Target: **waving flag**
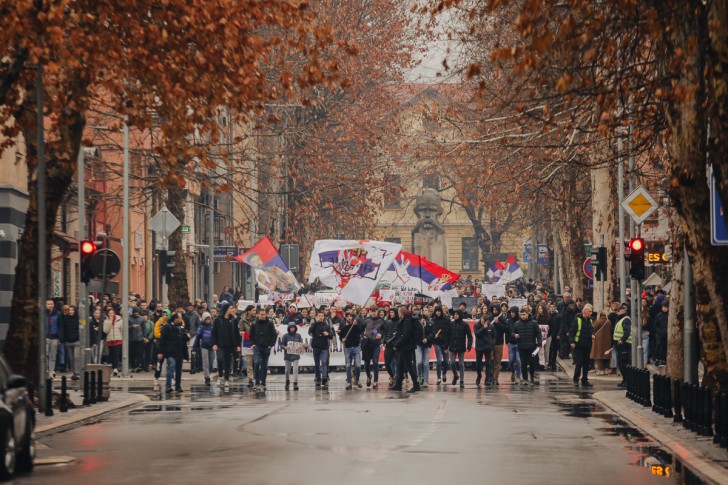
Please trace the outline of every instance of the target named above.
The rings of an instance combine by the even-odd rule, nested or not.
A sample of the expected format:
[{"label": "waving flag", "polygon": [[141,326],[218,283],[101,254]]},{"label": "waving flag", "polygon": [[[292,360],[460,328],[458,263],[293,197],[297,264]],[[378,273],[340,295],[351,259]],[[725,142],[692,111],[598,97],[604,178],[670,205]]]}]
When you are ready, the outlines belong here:
[{"label": "waving flag", "polygon": [[295,293],[300,287],[295,277],[290,271],[280,256],[277,250],[269,238],[265,237],[243,255],[231,258],[249,265],[256,271],[256,278],[259,286],[271,293],[275,292],[280,293]]},{"label": "waving flag", "polygon": [[401,249],[401,244],[376,241],[336,240],[319,240],[315,242],[310,261],[309,282],[313,282],[318,278],[322,283],[335,290],[341,299],[359,305],[365,305],[369,297]]},{"label": "waving flag", "polygon": [[436,298],[449,289],[460,275],[429,261],[424,257],[401,250],[382,279],[383,286],[388,286],[393,289],[412,290],[430,297]]},{"label": "waving flag", "polygon": [[502,277],[505,270],[505,266],[502,262],[496,261],[486,274],[490,279],[492,283],[497,283]]},{"label": "waving flag", "polygon": [[513,281],[524,276],[524,274],[514,256],[510,255],[503,265],[504,265],[504,270],[502,275],[500,281],[504,283],[508,282]]}]

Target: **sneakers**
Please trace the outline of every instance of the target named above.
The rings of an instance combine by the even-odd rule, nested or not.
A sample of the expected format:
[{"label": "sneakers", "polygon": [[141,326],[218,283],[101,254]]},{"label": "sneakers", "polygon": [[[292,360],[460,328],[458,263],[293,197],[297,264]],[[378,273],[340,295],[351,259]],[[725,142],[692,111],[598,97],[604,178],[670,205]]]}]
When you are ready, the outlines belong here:
[{"label": "sneakers", "polygon": [[573,385],[576,387],[580,386],[579,385],[579,381],[577,380],[573,380]]},{"label": "sneakers", "polygon": [[293,390],[296,391],[300,390],[299,389],[298,383],[296,382],[294,382],[293,386]]},{"label": "sneakers", "polygon": [[462,380],[461,379],[459,387],[462,388],[464,388],[464,381]]},{"label": "sneakers", "polygon": [[595,387],[588,381],[583,381],[582,383],[582,387],[586,387],[588,388]]},{"label": "sneakers", "polygon": [[458,381],[458,377],[459,376],[455,375],[451,384],[452,385],[456,385]]},{"label": "sneakers", "polygon": [[423,381],[423,383],[421,385],[422,388],[427,388],[429,387],[429,383],[427,381]]},{"label": "sneakers", "polygon": [[320,389],[322,386],[322,385],[321,381],[317,380],[315,380],[315,387],[316,389]]},{"label": "sneakers", "polygon": [[371,387],[372,381],[372,380],[371,376],[368,376],[367,379],[367,388]]},{"label": "sneakers", "polygon": [[165,393],[167,394],[171,394],[173,393],[173,389],[171,388],[166,388]]},{"label": "sneakers", "polygon": [[350,382],[348,382],[346,388],[344,389],[348,390],[352,390],[352,383]]},{"label": "sneakers", "polygon": [[254,388],[254,381],[253,379],[249,379],[248,384],[248,386],[252,388],[253,386]]},{"label": "sneakers", "polygon": [[76,373],[74,373],[71,377],[72,380],[76,381],[80,380],[80,375]]},{"label": "sneakers", "polygon": [[440,378],[438,378],[437,381],[437,385],[440,385],[442,383],[442,379]]},{"label": "sneakers", "polygon": [[290,382],[288,381],[285,382],[285,388],[284,388],[287,392],[290,388]]},{"label": "sneakers", "polygon": [[323,379],[321,383],[321,388],[324,390],[328,390],[328,379]]},{"label": "sneakers", "polygon": [[355,383],[356,387],[360,389],[363,387],[359,380],[356,380]]},{"label": "sneakers", "polygon": [[224,388],[229,390],[230,388],[230,382],[229,380],[225,380],[224,383]]},{"label": "sneakers", "polygon": [[377,388],[378,390],[378,382],[375,381],[374,383],[373,381],[372,388],[376,390]]},{"label": "sneakers", "polygon": [[[112,374],[114,377],[118,377],[118,373],[119,374],[117,369],[114,369]],[[54,376],[55,378],[55,375]]]},{"label": "sneakers", "polygon": [[516,379],[515,372],[512,372],[511,375],[511,382],[514,383],[516,382]]},{"label": "sneakers", "polygon": [[482,377],[481,375],[478,375],[476,379],[476,386],[478,386],[479,387],[481,383]]},{"label": "sneakers", "polygon": [[210,377],[206,377],[205,380],[205,385],[208,386],[211,384],[211,380]]}]

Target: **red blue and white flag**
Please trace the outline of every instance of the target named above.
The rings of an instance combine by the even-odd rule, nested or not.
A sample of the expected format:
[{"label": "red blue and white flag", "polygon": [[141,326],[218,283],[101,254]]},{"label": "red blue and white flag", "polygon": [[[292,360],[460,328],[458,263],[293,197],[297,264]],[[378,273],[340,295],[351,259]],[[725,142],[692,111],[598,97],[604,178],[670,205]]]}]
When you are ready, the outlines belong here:
[{"label": "red blue and white flag", "polygon": [[487,274],[491,281],[491,283],[499,283],[503,284],[522,278],[524,274],[514,256],[510,255],[505,262],[496,261],[494,265],[489,270]]},{"label": "red blue and white flag", "polygon": [[451,288],[453,283],[461,276],[421,256],[403,251],[400,251],[382,280],[382,286],[405,291],[415,291],[433,298],[437,298],[444,292]]},{"label": "red blue and white flag", "polygon": [[283,260],[270,239],[266,237],[262,239],[248,251],[240,256],[231,258],[247,264],[255,270],[258,285],[270,293],[295,293],[300,287],[300,285]]}]

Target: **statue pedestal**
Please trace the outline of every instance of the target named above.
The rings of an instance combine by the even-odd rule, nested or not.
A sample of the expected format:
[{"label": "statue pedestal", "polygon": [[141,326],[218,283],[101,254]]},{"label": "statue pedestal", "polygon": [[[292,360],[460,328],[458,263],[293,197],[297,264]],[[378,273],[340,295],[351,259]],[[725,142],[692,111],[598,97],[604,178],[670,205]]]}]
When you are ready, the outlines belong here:
[{"label": "statue pedestal", "polygon": [[426,230],[413,233],[413,239],[414,253],[423,256],[428,260],[443,267],[447,268],[447,246],[444,232],[442,235],[435,230]]}]

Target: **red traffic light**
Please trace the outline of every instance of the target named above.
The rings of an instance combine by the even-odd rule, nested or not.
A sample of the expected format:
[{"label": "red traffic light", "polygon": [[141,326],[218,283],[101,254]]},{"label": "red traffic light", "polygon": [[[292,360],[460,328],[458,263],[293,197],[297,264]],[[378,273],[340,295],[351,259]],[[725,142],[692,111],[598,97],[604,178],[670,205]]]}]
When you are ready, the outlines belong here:
[{"label": "red traffic light", "polygon": [[634,252],[640,252],[644,250],[644,239],[640,238],[634,238],[630,240],[629,245],[631,251]]},{"label": "red traffic light", "polygon": [[90,255],[94,253],[95,252],[97,248],[96,244],[92,241],[82,241],[80,246],[80,250],[83,255]]}]

